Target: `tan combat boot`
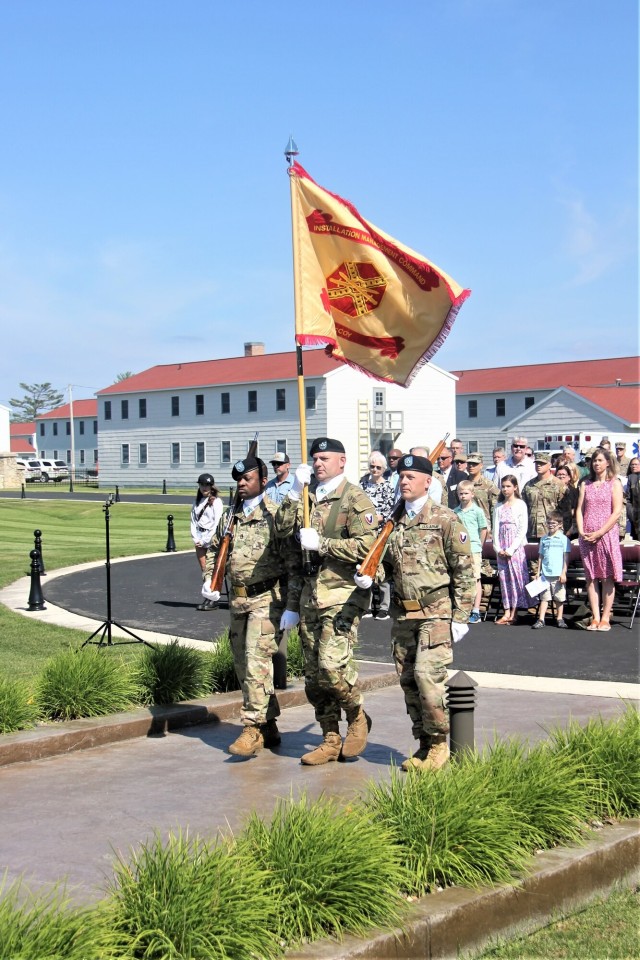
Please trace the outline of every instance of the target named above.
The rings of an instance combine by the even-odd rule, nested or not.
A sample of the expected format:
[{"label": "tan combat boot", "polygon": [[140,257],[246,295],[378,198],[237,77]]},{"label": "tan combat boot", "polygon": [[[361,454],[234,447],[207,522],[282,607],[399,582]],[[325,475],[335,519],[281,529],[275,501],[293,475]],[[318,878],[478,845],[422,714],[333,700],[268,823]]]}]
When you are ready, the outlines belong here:
[{"label": "tan combat boot", "polygon": [[301,757],[301,763],[307,765],[317,765],[324,764],[331,761],[337,761],[340,755],[342,746],[342,740],[338,732],[326,732],[322,743],[314,750],[306,754]]},{"label": "tan combat boot", "polygon": [[350,711],[347,713],[348,727],[347,734],[342,749],[342,757],[347,758],[359,756],[364,750],[366,746],[368,733],[371,728],[372,724],[371,718],[366,714],[363,708],[359,705],[354,712]]},{"label": "tan combat boot", "polygon": [[254,755],[262,749],[264,745],[264,737],[261,729],[254,726],[245,726],[241,734],[228,748],[230,753],[235,755],[248,757]]},{"label": "tan combat boot", "polygon": [[272,748],[281,744],[281,736],[275,719],[271,719],[261,726],[262,735],[265,748]]},{"label": "tan combat boot", "polygon": [[435,771],[441,768],[449,761],[450,751],[447,741],[443,741],[433,744],[429,751],[428,755],[422,763],[422,769]]},{"label": "tan combat boot", "polygon": [[403,761],[400,768],[405,772],[411,769],[418,769],[422,768],[422,764],[428,755],[432,745],[432,741],[430,737],[426,736],[420,736],[420,746],[413,756]]}]

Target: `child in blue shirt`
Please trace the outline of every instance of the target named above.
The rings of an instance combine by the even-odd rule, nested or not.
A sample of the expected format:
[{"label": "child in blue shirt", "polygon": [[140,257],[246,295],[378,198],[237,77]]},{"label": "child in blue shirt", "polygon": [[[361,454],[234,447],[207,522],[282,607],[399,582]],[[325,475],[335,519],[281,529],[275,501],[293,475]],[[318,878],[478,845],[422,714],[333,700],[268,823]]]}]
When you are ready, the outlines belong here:
[{"label": "child in blue shirt", "polygon": [[571,547],[568,539],[563,532],[563,514],[558,511],[554,511],[549,514],[547,524],[548,534],[541,539],[539,544],[540,574],[547,582],[547,587],[541,595],[537,618],[532,628],[537,629],[545,628],[545,617],[549,602],[554,599],[557,627],[564,629],[568,627],[563,618],[563,609],[566,598],[566,589],[567,569]]},{"label": "child in blue shirt", "polygon": [[468,480],[458,482],[457,493],[460,505],[454,509],[468,532],[476,585],[476,594],[471,614],[469,618],[469,624],[479,623],[480,619],[480,613],[479,609],[482,596],[481,578],[482,548],[487,535],[488,524],[484,512],[475,501],[475,493],[473,481]]}]

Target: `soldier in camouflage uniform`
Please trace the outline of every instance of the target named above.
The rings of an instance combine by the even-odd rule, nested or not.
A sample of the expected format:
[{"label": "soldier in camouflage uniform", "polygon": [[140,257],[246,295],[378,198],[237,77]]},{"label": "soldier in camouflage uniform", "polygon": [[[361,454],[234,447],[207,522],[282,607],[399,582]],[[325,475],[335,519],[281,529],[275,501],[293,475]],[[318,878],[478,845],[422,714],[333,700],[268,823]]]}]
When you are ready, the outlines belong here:
[{"label": "soldier in camouflage uniform", "polygon": [[[394,620],[392,630],[393,652],[414,737],[419,740],[419,748],[413,756],[402,763],[402,769],[439,769],[449,758],[447,738],[449,723],[444,684],[452,659],[452,642],[461,639],[468,630],[467,621],[472,608],[476,587],[468,534],[463,524],[450,509],[433,503],[427,496],[433,467],[427,458],[408,456],[401,457],[398,465],[400,493],[405,502],[406,511],[399,520],[389,539],[383,561],[384,571],[394,579],[395,595],[391,610]],[[354,581],[364,586],[370,578],[357,574]]]},{"label": "soldier in camouflage uniform", "polygon": [[[298,551],[291,540],[275,537],[273,520],[278,506],[264,496],[268,470],[262,460],[248,457],[234,465],[232,475],[238,486],[238,493],[242,502],[236,512],[233,538],[226,568],[226,575],[230,589],[230,623],[229,634],[236,674],[244,696],[241,717],[244,728],[242,734],[228,749],[232,754],[249,757],[263,748],[277,746],[281,740],[276,721],[280,710],[274,690],[272,659],[278,648],[285,606],[294,614],[298,607],[300,584],[295,575],[295,563]],[[213,601],[219,600],[219,593],[209,591],[208,586],[228,516],[225,512],[212,540],[206,567],[208,577],[202,594]],[[291,616],[287,626],[294,626],[296,616]]]},{"label": "soldier in camouflage uniform", "polygon": [[[359,621],[369,605],[370,591],[353,588],[353,572],[375,539],[377,524],[375,508],[362,488],[346,480],[344,473],[346,460],[344,447],[339,440],[323,437],[313,441],[310,452],[317,486],[311,495],[310,528],[302,527],[302,505],[300,499],[304,485],[310,481],[311,469],[305,464],[298,467],[293,487],[279,508],[276,518],[276,529],[281,536],[299,535],[302,550],[310,552],[310,566],[304,570],[302,552],[300,558],[303,581],[300,603],[300,634],[304,652],[305,691],[324,734],[322,745],[300,758],[303,764],[316,765],[346,757],[357,757],[365,748],[371,721],[364,711],[354,654]],[[348,729],[343,745],[339,728],[341,709],[346,714]]]},{"label": "soldier in camouflage uniform", "polygon": [[549,453],[539,451],[534,454],[535,469],[537,474],[536,478],[526,483],[522,491],[522,498],[527,507],[529,517],[527,539],[531,542],[537,542],[547,534],[548,518],[552,512],[558,510],[564,513],[566,509],[565,499],[567,495],[566,488],[551,472],[551,459]]},{"label": "soldier in camouflage uniform", "polygon": [[468,455],[467,466],[467,471],[474,486],[474,499],[483,511],[487,520],[489,531],[492,529],[494,508],[499,496],[499,491],[495,484],[484,475],[483,455],[479,453],[472,453]]}]

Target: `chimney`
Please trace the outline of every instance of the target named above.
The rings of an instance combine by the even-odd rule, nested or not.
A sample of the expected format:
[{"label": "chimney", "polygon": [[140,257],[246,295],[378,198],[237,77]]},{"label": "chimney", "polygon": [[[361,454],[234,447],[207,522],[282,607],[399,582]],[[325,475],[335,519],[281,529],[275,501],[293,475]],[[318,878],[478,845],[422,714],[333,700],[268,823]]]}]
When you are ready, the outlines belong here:
[{"label": "chimney", "polygon": [[245,342],[244,347],[244,357],[261,356],[265,354],[265,345],[261,342]]},{"label": "chimney", "polygon": [[615,383],[616,387],[620,387],[622,382],[620,378],[617,378]]}]

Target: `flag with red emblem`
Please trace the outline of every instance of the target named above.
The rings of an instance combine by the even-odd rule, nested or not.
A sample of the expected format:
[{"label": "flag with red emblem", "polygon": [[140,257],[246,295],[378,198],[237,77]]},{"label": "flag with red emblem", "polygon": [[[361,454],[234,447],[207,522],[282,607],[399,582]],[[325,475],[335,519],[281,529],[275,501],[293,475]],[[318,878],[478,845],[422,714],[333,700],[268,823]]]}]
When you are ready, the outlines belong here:
[{"label": "flag with red emblem", "polygon": [[419,254],[392,238],[363,218],[352,204],[320,187],[297,162],[288,169],[292,180],[292,202],[296,320],[296,342],[301,345],[326,344],[335,359],[349,364],[380,380],[407,386],[419,370],[444,343],[462,303],[470,294],[439,268]]}]

